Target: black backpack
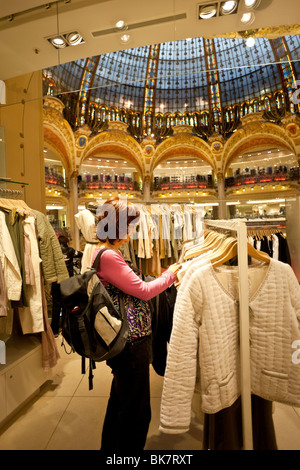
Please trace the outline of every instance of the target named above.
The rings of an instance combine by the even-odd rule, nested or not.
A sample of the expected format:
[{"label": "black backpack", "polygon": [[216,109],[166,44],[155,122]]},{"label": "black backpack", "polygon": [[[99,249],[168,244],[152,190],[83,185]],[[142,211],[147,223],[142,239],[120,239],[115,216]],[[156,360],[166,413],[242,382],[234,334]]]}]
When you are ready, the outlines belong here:
[{"label": "black backpack", "polygon": [[96,270],[102,254],[107,248],[99,251],[91,268],[82,274],[77,275],[64,280],[60,284],[61,302],[63,307],[62,326],[62,336],[72,348],[72,351],[78,353],[82,358],[82,373],[85,373],[85,359],[89,358],[89,389],[93,389],[93,375],[92,370],[96,367],[95,362],[99,362],[110,359],[120,353],[125,346],[128,336],[129,327],[125,310],[123,297],[120,298],[120,313],[115,307],[110,296],[104,286],[98,278]]}]

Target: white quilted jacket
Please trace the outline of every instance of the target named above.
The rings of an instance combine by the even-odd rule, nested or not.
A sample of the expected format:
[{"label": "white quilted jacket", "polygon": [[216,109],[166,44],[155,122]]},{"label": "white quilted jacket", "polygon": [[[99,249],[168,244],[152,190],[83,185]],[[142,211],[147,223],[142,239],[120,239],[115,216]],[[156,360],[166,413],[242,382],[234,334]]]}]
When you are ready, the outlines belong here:
[{"label": "white quilted jacket", "polygon": [[[160,430],[167,433],[178,433],[188,431],[191,417],[191,404],[195,387],[196,375],[200,375],[202,410],[206,413],[215,413],[233,404],[240,394],[239,373],[239,325],[238,306],[233,295],[221,283],[210,263],[198,269],[196,264],[179,288],[174,313],[173,328],[170,341],[161,404]],[[294,341],[300,340],[300,287],[291,267],[272,258],[259,289],[249,298],[250,330],[251,382],[252,393],[266,399],[300,406],[300,364],[296,364],[292,359],[295,350],[293,345]]]}]

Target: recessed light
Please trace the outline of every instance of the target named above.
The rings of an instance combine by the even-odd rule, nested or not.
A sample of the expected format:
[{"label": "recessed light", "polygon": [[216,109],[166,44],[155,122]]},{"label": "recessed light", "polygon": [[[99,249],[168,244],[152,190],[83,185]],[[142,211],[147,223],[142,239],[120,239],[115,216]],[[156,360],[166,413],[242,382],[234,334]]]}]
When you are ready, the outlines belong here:
[{"label": "recessed light", "polygon": [[225,1],[225,2],[221,4],[221,14],[224,15],[228,15],[234,13],[235,10],[236,12],[237,6],[237,1],[235,0],[228,0],[230,1]]},{"label": "recessed light", "polygon": [[53,37],[48,39],[48,40],[54,47],[58,49],[65,48],[67,45],[66,40],[62,37],[64,36],[57,36]]},{"label": "recessed light", "polygon": [[258,7],[260,3],[261,0],[244,0],[245,7],[253,9]]},{"label": "recessed light", "polygon": [[83,42],[84,42],[83,38],[79,32],[75,31],[70,33],[67,35],[67,40],[70,45],[74,46],[82,43]]},{"label": "recessed light", "polygon": [[250,12],[246,12],[248,13],[244,13],[241,18],[241,22],[245,25],[248,25],[254,22],[255,18],[255,17],[254,13]]},{"label": "recessed light", "polygon": [[55,35],[51,37],[46,38],[55,48],[60,49],[64,48],[68,46],[75,46],[84,43],[85,41],[82,36],[78,31],[72,31],[74,32],[59,34],[61,35]]},{"label": "recessed light", "polygon": [[199,14],[199,18],[202,19],[208,19],[216,16],[217,10],[217,4],[209,4],[211,5],[207,5],[200,7]]},{"label": "recessed light", "polygon": [[123,34],[120,39],[121,39],[122,44],[123,43],[125,43],[129,42],[130,39],[130,35],[128,34]]}]

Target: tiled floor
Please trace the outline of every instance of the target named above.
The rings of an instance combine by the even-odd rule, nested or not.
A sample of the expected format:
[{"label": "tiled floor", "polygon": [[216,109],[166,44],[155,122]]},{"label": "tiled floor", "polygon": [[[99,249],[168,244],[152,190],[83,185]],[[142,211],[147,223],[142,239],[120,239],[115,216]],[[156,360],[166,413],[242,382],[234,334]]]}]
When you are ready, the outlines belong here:
[{"label": "tiled floor", "polygon": [[[93,391],[88,391],[88,379],[86,375],[81,375],[80,364],[80,358],[74,354],[68,356],[60,346],[60,341],[58,337],[58,344],[61,356],[57,366],[52,371],[52,377],[42,388],[39,393],[7,423],[0,430],[0,450],[97,450],[100,446],[101,430],[108,398],[111,380],[110,370],[105,363],[97,365],[94,378],[94,387]],[[169,435],[161,434],[158,429],[160,399],[163,379],[155,374],[151,367],[151,385],[152,417],[146,446],[147,450],[192,450],[201,449],[202,435],[202,424],[194,418],[189,432],[181,435]],[[274,407],[274,420],[279,450],[300,450],[300,409],[276,403]]]}]

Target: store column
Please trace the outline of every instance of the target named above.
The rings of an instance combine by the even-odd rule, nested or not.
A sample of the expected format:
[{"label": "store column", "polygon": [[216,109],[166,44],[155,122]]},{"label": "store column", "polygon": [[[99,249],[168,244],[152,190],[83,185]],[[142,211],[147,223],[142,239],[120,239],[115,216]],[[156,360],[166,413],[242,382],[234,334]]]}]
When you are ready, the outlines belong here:
[{"label": "store column", "polygon": [[[43,106],[42,83],[42,71],[37,71],[32,73],[6,80],[5,79],[6,91],[6,104],[1,105],[0,110],[0,126],[3,126],[5,138],[5,149],[3,153],[5,157],[5,174],[0,174],[14,181],[26,183],[23,188],[23,199],[31,208],[39,211],[45,213],[46,209],[45,194],[45,176],[43,146]],[[20,190],[22,185],[8,184],[9,189]]]},{"label": "store column", "polygon": [[151,177],[147,176],[144,178],[143,185],[143,189],[144,201],[145,203],[149,203],[150,201],[150,178]]},{"label": "store column", "polygon": [[225,179],[222,173],[218,173],[217,175],[218,189],[218,193],[219,211],[218,218],[221,220],[227,219],[227,209],[226,205],[225,188]]},{"label": "store column", "polygon": [[75,220],[75,216],[78,212],[78,173],[74,172],[70,177],[69,181],[70,197],[69,212],[70,210],[69,217],[69,224],[72,237],[72,247],[77,250],[80,250],[80,241],[79,230]]}]

